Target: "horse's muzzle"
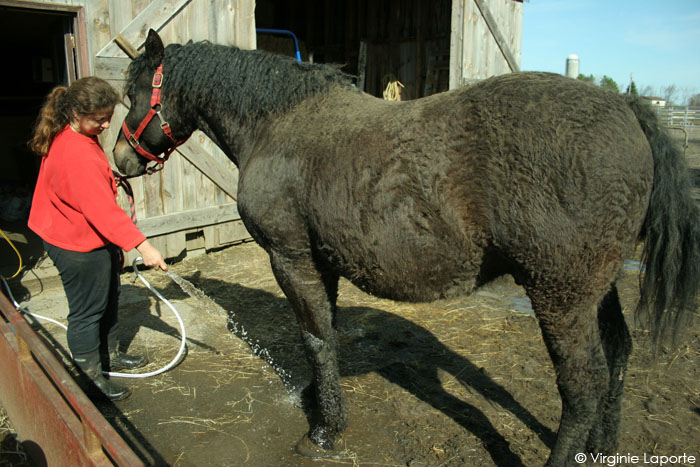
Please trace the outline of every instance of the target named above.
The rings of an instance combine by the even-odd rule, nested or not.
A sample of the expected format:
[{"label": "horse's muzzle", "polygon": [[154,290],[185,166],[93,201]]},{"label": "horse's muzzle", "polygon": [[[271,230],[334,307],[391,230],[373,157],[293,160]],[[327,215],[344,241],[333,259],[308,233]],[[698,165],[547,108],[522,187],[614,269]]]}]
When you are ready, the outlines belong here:
[{"label": "horse's muzzle", "polygon": [[115,164],[120,173],[126,176],[131,177],[143,175],[146,171],[147,161],[138,155],[129,144],[121,131],[113,149],[113,155]]}]

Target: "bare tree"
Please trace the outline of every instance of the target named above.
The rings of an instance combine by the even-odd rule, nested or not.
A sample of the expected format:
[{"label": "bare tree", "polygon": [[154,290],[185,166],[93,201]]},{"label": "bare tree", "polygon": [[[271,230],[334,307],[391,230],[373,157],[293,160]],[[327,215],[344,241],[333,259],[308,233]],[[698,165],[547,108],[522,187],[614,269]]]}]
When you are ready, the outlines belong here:
[{"label": "bare tree", "polygon": [[640,95],[645,96],[655,96],[656,91],[654,87],[650,85],[645,85],[647,86],[642,87],[640,93]]},{"label": "bare tree", "polygon": [[691,96],[688,101],[690,106],[700,106],[700,93],[698,93]]},{"label": "bare tree", "polygon": [[663,96],[666,101],[667,106],[668,105],[673,105],[674,103],[673,101],[678,88],[676,86],[672,84],[663,88]]}]

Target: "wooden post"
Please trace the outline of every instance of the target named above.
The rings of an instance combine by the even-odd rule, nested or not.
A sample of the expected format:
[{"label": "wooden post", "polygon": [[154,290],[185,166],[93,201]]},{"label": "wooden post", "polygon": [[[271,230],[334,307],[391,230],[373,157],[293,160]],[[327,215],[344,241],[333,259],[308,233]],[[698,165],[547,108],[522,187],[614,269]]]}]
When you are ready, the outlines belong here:
[{"label": "wooden post", "polygon": [[367,41],[361,41],[360,44],[358,60],[358,77],[359,75],[358,83],[358,87],[361,91],[365,92],[366,70],[367,48]]},{"label": "wooden post", "polygon": [[137,50],[135,48],[125,37],[118,33],[114,40],[119,47],[127,54],[127,56],[133,60],[138,54]]}]

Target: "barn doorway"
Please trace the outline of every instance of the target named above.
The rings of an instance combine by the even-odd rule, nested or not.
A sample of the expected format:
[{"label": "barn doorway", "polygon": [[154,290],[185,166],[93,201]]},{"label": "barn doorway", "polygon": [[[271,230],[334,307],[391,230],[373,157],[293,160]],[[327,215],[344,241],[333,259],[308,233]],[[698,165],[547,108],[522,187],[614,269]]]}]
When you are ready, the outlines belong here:
[{"label": "barn doorway", "polygon": [[[302,60],[324,63],[340,64],[345,72],[357,77],[357,83],[364,91],[381,98],[388,79],[395,78],[402,83],[403,100],[418,98],[447,90],[449,86],[449,60],[451,33],[452,0],[257,0],[255,12],[257,28],[274,28],[292,31],[298,37]],[[290,55],[291,41],[284,37],[271,38],[268,34],[257,34],[258,48]]]},{"label": "barn doorway", "polygon": [[[57,9],[42,9],[31,7],[19,7],[17,2],[0,2],[0,41],[3,45],[3,59],[7,65],[0,77],[0,228],[12,241],[20,252],[25,267],[35,265],[44,255],[41,240],[26,227],[32,194],[36,182],[40,159],[27,148],[27,142],[31,136],[33,126],[46,95],[57,85],[66,85],[76,77],[76,60],[73,30],[77,12]],[[0,276],[11,277],[18,268],[18,257],[4,238],[0,238]]]}]

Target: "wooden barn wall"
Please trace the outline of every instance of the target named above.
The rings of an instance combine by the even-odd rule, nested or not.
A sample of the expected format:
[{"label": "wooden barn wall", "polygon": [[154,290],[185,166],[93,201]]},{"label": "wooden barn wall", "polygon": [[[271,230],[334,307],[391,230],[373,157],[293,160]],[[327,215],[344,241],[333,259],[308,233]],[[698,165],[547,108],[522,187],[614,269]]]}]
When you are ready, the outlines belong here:
[{"label": "wooden barn wall", "polygon": [[522,23],[523,5],[521,0],[453,0],[452,9],[452,29],[450,67],[450,90],[478,80],[519,70],[521,62],[522,38]]},{"label": "wooden barn wall", "polygon": [[[108,80],[117,90],[122,91],[126,68],[131,61],[113,40],[119,33],[141,50],[149,28],[157,29],[165,43],[207,40],[217,43],[237,45],[242,48],[255,48],[255,0],[1,0],[3,5],[44,10],[61,10],[77,14],[74,29],[81,75],[93,74]],[[201,132],[196,132],[184,146],[171,156],[164,169],[152,175],[132,179],[135,212],[139,227],[168,258],[181,257],[188,251],[215,248],[250,237],[238,216],[235,198],[238,174],[235,167],[221,151]],[[109,158],[119,130],[119,124],[128,110],[120,104],[115,110],[112,128],[101,136],[101,143]],[[121,192],[117,201],[128,212],[130,208],[127,196]],[[134,250],[126,256],[129,262],[139,254]]]}]

